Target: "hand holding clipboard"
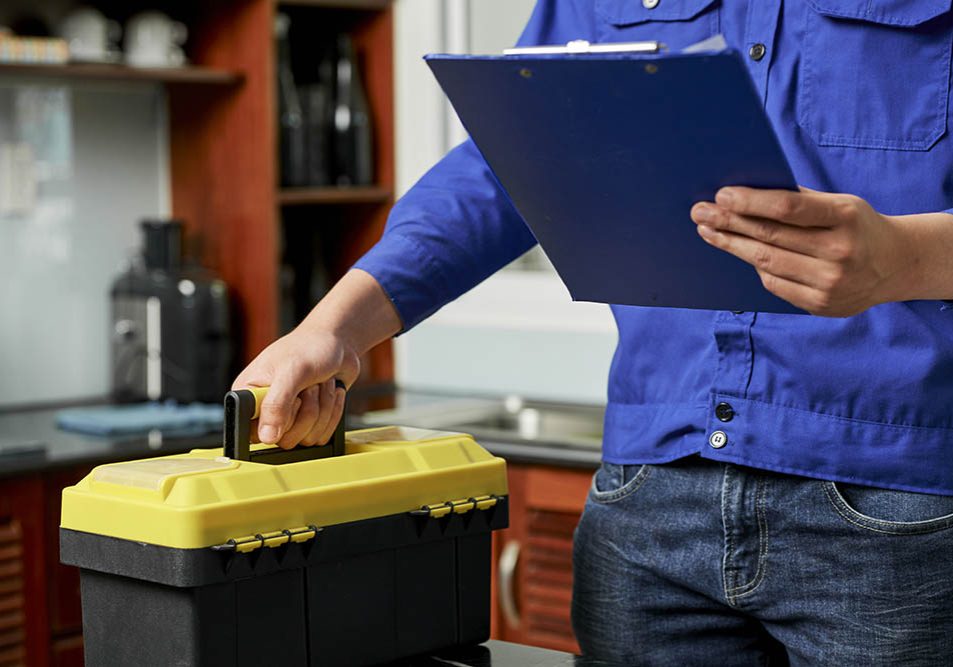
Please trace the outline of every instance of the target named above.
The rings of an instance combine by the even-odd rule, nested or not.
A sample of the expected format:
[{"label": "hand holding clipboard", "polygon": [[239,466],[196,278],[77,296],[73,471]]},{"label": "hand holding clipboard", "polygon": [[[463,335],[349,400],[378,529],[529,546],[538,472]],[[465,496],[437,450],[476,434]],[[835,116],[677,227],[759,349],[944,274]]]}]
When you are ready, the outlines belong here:
[{"label": "hand holding clipboard", "polygon": [[501,56],[427,56],[428,63],[482,154],[547,254],[575,300],[634,305],[779,312],[804,312],[766,291],[753,267],[701,241],[688,214],[695,201],[711,201],[720,187],[731,185],[796,190],[795,180],[740,55],[709,40],[687,51],[667,54],[657,41],[622,45],[593,45],[579,41],[563,47],[532,47]]}]

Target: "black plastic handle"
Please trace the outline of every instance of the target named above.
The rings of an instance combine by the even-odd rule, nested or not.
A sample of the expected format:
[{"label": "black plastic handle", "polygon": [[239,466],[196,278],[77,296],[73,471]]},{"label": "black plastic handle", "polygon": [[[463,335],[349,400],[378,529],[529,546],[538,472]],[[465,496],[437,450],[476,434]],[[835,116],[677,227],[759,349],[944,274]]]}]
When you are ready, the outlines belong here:
[{"label": "black plastic handle", "polygon": [[[324,445],[304,446],[297,446],[291,449],[285,449],[276,446],[264,449],[250,450],[250,422],[259,416],[261,403],[267,393],[268,387],[229,391],[224,397],[224,429],[223,452],[226,457],[242,461],[250,461],[274,465],[343,455],[345,450],[345,425],[346,405],[330,441]],[[335,379],[336,388],[345,388],[344,382]]]}]

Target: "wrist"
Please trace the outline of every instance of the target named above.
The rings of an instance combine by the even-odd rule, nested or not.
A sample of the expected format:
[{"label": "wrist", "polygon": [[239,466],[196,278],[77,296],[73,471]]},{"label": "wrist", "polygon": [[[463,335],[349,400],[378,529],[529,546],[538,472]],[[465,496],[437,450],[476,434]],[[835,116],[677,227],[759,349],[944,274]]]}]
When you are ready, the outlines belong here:
[{"label": "wrist", "polygon": [[886,242],[888,257],[885,273],[886,279],[882,281],[880,292],[877,299],[878,303],[900,302],[916,299],[915,295],[921,283],[921,270],[922,258],[914,222],[909,219],[915,216],[896,216],[882,215],[885,227],[889,231]]},{"label": "wrist", "polygon": [[398,333],[401,328],[400,319],[395,308],[381,286],[371,275],[359,270],[350,270],[313,309],[298,327],[307,335],[331,336],[347,351],[358,356],[362,355],[378,344]]},{"label": "wrist", "polygon": [[884,216],[886,222],[895,232],[891,234],[893,263],[896,268],[894,274],[895,278],[888,287],[885,301],[933,300],[938,299],[947,300],[953,298],[953,216],[943,213],[933,213],[899,216]]}]

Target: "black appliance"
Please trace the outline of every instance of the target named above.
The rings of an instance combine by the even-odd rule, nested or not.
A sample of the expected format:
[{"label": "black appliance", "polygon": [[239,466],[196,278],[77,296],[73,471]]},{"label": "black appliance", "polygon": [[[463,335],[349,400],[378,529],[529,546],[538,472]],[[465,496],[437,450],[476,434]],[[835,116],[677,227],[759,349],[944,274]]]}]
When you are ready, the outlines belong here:
[{"label": "black appliance", "polygon": [[114,399],[121,402],[170,399],[180,402],[219,402],[230,385],[233,350],[228,289],[223,281],[210,271],[199,266],[184,266],[182,260],[182,224],[178,221],[145,220],[141,223],[143,235],[142,256],[114,281],[111,291],[112,313],[112,383]]}]

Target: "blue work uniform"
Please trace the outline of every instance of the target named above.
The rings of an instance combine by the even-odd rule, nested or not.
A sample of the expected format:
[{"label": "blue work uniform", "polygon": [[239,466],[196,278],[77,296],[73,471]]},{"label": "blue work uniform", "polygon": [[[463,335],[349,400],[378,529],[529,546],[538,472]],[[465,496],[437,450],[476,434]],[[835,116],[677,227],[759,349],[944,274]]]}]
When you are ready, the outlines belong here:
[{"label": "blue work uniform", "polygon": [[[942,300],[882,304],[850,318],[613,306],[620,338],[610,371],[603,457],[613,464],[665,463],[691,455],[796,475],[903,490],[953,495],[953,308]],[[560,44],[576,39],[603,42],[659,40],[676,50],[719,33],[742,55],[799,183],[819,191],[858,194],[884,215],[948,211],[953,205],[953,140],[949,133],[952,19],[951,0],[812,0],[800,2],[724,0],[540,0],[520,40],[521,45]],[[382,240],[355,265],[376,278],[395,306],[407,330],[533,246],[535,240],[471,142],[453,149],[395,205]]]}]

